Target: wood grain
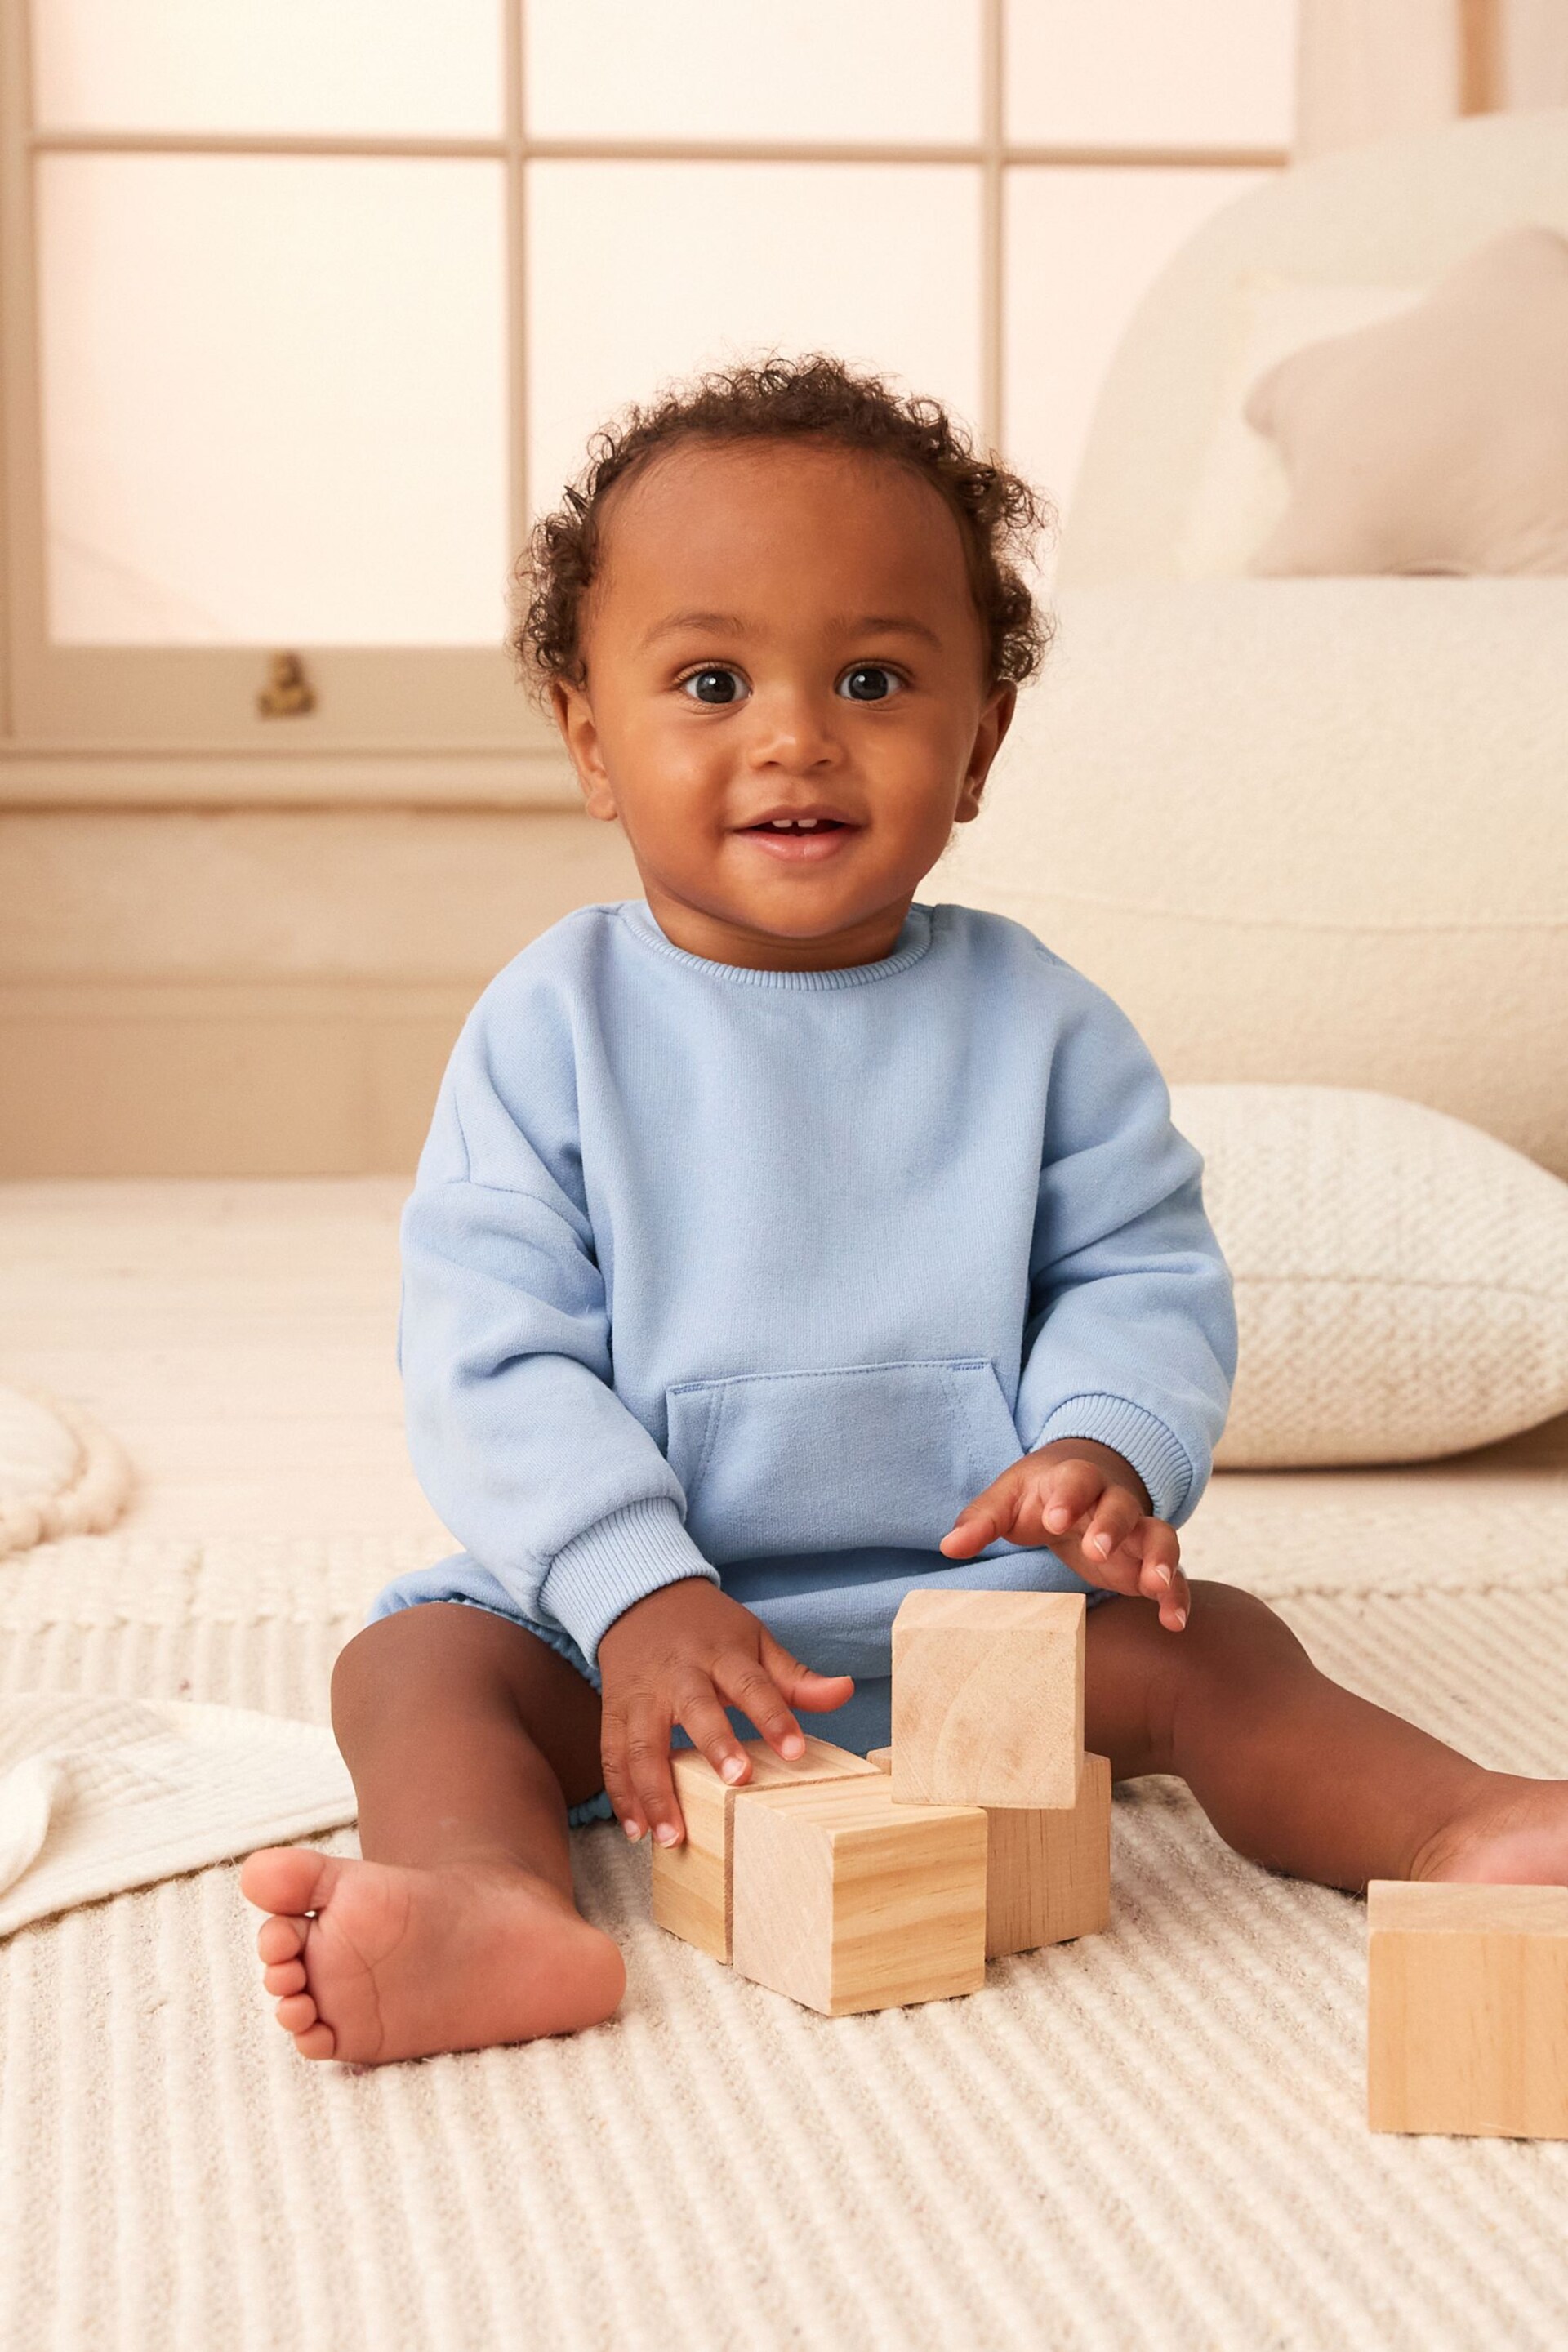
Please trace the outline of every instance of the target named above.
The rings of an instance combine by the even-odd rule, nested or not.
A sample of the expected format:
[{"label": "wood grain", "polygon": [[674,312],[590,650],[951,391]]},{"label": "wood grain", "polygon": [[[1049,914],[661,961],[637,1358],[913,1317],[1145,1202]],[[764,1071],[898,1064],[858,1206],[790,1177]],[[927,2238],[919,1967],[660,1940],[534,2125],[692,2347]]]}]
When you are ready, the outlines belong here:
[{"label": "wood grain", "polygon": [[892,1638],[893,1794],[901,1801],[1061,1810],[1077,1805],[1082,1768],[1085,1602],[1081,1593],[920,1591],[907,1596],[895,1617]]},{"label": "wood grain", "polygon": [[1373,1881],[1368,1887],[1368,2120],[1373,2131],[1568,2139],[1568,1887]]},{"label": "wood grain", "polygon": [[873,1771],[868,1780],[760,1791],[735,1809],[733,1819],[733,1964],[740,1973],[832,2017],[949,1997],[978,1990],[984,1979],[986,1824],[980,1808],[906,1806],[896,1801],[887,1780]]},{"label": "wood grain", "polygon": [[783,1759],[761,1738],[741,1743],[752,1762],[752,1779],[734,1788],[724,1783],[705,1758],[690,1748],[671,1751],[671,1770],[687,1832],[686,1841],[674,1848],[653,1845],[651,1867],[652,1915],[656,1924],[726,1963],[731,1958],[732,1818],[736,1803],[763,1790],[811,1784],[840,1778],[874,1777],[875,1769],[866,1759],[807,1735],[805,1754],[793,1761]]},{"label": "wood grain", "polygon": [[[1108,1759],[1086,1753],[1078,1804],[1067,1810],[987,1809],[987,1958],[998,1958],[1101,1931],[1109,1925],[1111,1778]],[[870,1750],[868,1759],[885,1774],[892,1773],[892,1748]]]},{"label": "wood grain", "polygon": [[1000,1958],[1102,1931],[1109,1925],[1111,1780],[1110,1762],[1100,1755],[1086,1754],[1077,1805],[1062,1810],[995,1808],[988,1811],[987,1958]]}]

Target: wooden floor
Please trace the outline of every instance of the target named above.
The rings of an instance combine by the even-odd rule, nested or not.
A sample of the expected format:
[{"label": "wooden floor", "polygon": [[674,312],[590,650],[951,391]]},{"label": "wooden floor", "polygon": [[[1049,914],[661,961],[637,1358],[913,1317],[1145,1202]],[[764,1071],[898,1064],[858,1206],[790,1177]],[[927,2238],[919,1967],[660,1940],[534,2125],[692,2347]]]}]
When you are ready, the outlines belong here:
[{"label": "wooden floor", "polygon": [[444,1539],[407,1461],[395,1351],[399,1286],[396,1230],[406,1179],[59,1181],[0,1184],[0,1377],[46,1388],[96,1414],[127,1446],[140,1482],[125,1527],[161,1534],[401,1535]]},{"label": "wooden floor", "polygon": [[[58,1180],[0,1184],[0,1379],[41,1386],[96,1414],[126,1444],[140,1481],[125,1526],[158,1535],[396,1535],[440,1548],[451,1542],[417,1486],[406,1456],[395,1349],[398,1300],[397,1220],[410,1183],[403,1177],[290,1180]],[[1331,1495],[1341,1503],[1384,1489],[1384,1473],[1221,1473],[1204,1503],[1205,1522],[1291,1511]],[[1560,1478],[1568,1467],[1568,1415],[1502,1444],[1408,1471],[1431,1507],[1440,1507],[1442,1486],[1506,1467]]]}]

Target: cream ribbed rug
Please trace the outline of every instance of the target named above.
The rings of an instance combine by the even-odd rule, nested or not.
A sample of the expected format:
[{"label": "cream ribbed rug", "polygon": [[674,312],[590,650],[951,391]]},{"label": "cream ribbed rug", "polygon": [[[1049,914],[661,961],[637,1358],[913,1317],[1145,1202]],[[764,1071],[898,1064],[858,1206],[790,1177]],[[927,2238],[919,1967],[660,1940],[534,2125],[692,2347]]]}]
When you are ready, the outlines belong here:
[{"label": "cream ribbed rug", "polygon": [[[299,2063],[268,2014],[235,1867],[216,1867],[20,1930],[0,1950],[0,2341],[8,2352],[597,2352],[919,2351],[1043,2346],[1134,2352],[1552,2347],[1568,2341],[1568,2145],[1372,2138],[1363,2125],[1363,1910],[1351,1899],[1274,1879],[1229,1857],[1174,1783],[1145,1781],[1118,1797],[1113,1929],[1100,1938],[994,1966],[985,1990],[965,2000],[829,2022],[737,1979],[647,1924],[646,1860],[606,1826],[579,1839],[580,1882],[591,1912],[625,1940],[631,1991],[615,2022],[575,2039],[362,2073]],[[1192,1566],[1270,1590],[1329,1668],[1502,1766],[1568,1774],[1568,1481],[1499,1477],[1439,1489],[1365,1477],[1309,1517],[1267,1484],[1256,1508],[1205,1507],[1185,1542]],[[120,1534],[41,1546],[0,1570],[0,1687],[194,1698],[321,1718],[331,1660],[378,1583],[428,1556],[388,1543],[174,1545]]]}]

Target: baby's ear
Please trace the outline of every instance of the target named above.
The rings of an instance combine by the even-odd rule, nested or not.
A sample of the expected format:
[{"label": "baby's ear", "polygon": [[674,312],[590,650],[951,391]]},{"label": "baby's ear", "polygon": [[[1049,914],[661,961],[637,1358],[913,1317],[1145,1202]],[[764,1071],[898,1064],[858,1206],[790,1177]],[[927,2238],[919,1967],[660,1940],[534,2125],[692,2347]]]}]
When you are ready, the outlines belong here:
[{"label": "baby's ear", "polygon": [[618,814],[604,762],[597,730],[585,688],[558,678],[551,684],[550,694],[553,715],[583,791],[586,813],[604,821],[614,821]]},{"label": "baby's ear", "polygon": [[982,796],[993,761],[1012,721],[1016,700],[1016,688],[1009,682],[998,686],[989,697],[983,710],[966,771],[964,789],[955,813],[955,822],[968,822],[979,814]]},{"label": "baby's ear", "polygon": [[1011,726],[1016,711],[1018,688],[1012,681],[1005,681],[995,687],[988,701],[984,718],[989,719],[994,730],[990,751],[990,758],[994,759]]},{"label": "baby's ear", "polygon": [[572,749],[573,732],[580,706],[586,702],[582,688],[558,677],[550,682],[549,698],[553,717],[568,750]]}]

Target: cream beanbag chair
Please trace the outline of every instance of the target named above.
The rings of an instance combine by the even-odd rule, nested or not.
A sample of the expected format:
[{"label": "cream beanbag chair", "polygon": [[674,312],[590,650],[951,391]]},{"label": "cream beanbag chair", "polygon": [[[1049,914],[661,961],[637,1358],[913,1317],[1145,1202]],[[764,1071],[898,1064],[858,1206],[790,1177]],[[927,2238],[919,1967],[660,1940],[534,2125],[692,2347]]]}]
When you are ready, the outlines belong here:
[{"label": "cream beanbag chair", "polygon": [[975,819],[963,824],[919,895],[1010,915],[1110,993],[1137,1026],[1170,1082],[1255,1080],[1369,1088],[1448,1111],[1568,1179],[1568,579],[1260,579],[1061,592],[1058,635],[1040,681],[1026,689]]},{"label": "cream beanbag chair", "polygon": [[1204,1201],[1234,1276],[1241,1343],[1230,1418],[1215,1458],[1219,1467],[1305,1466],[1417,1460],[1484,1444],[1568,1410],[1568,1185],[1487,1133],[1423,1106],[1372,1091],[1291,1085],[1191,1085],[1172,1088],[1173,1118],[1205,1156]]}]

